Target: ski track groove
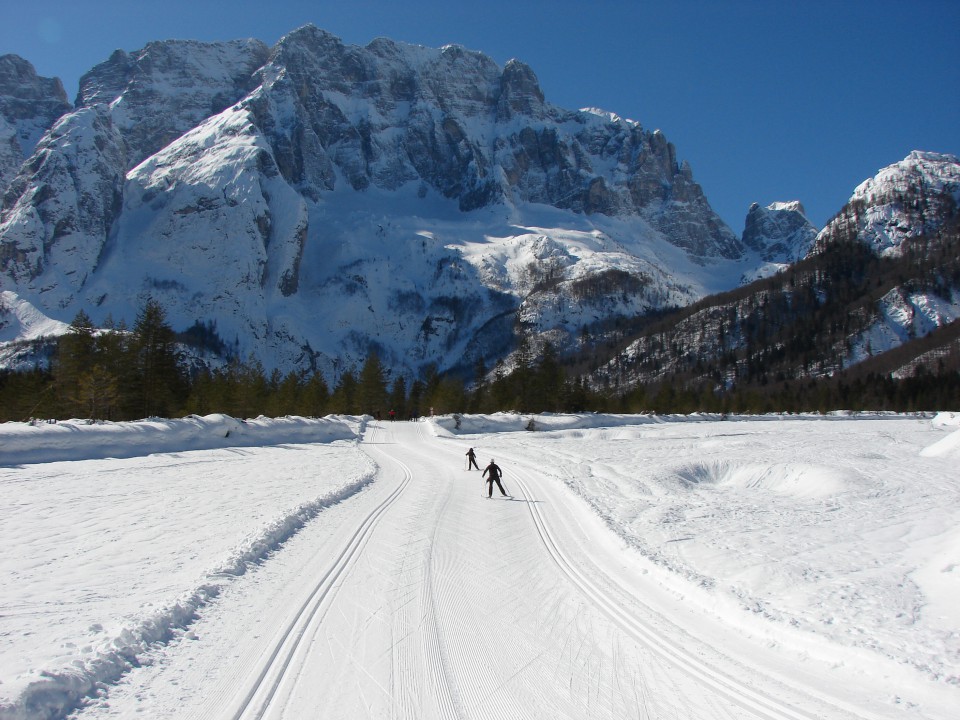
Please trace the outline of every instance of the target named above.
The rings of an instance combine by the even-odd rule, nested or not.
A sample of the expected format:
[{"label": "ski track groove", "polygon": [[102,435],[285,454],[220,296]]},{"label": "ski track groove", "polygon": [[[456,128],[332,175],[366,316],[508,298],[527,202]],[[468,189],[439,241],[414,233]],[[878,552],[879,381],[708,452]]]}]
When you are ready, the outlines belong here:
[{"label": "ski track groove", "polygon": [[[464,568],[461,559],[454,554],[433,553],[431,559],[431,575],[434,607],[446,611],[446,617],[461,618],[470,617],[475,610],[464,605],[464,595],[454,591],[457,586],[457,579],[462,575]],[[464,625],[461,623],[454,626],[444,625],[448,632],[438,633],[438,643],[447,678],[470,678],[471,670],[475,670],[468,662],[469,653],[463,646]],[[469,688],[459,688],[451,681],[450,687],[451,698],[458,717],[469,717],[466,707],[472,707]],[[434,537],[443,532],[450,532],[442,523],[451,522],[445,515],[434,529]],[[451,484],[448,488],[444,504],[445,509],[452,500],[455,486]],[[441,626],[441,618],[438,617],[438,631]]]},{"label": "ski track groove", "polygon": [[364,545],[385,513],[398,499],[411,481],[412,474],[406,466],[397,461],[404,471],[405,477],[392,492],[366,516],[337,557],[333,564],[317,583],[312,593],[301,606],[276,643],[261,671],[232,715],[230,720],[261,720],[268,711],[280,686],[286,678],[287,673],[307,631],[319,618],[325,600],[333,597],[338,586],[338,581],[346,575],[356,562]]},{"label": "ski track groove", "polygon": [[[420,518],[434,517],[429,536],[419,525],[412,524],[407,534],[406,550],[402,557],[397,587],[409,591],[409,597],[394,616],[393,630],[396,635],[399,623],[400,634],[393,642],[394,660],[392,676],[402,681],[392,684],[393,700],[400,698],[401,718],[421,718],[427,711],[412,694],[417,690],[430,692],[434,705],[431,709],[440,720],[456,720],[462,716],[462,706],[451,677],[450,662],[446,659],[437,611],[433,571],[435,539],[444,514],[442,510],[450,501],[449,487],[443,499],[440,512],[433,511],[430,505],[436,502],[436,497],[427,496],[416,509]],[[408,669],[416,666],[418,661],[424,664],[424,687],[418,689],[414,683],[403,683],[402,679],[408,674],[416,679],[416,672]],[[376,448],[384,457],[400,466],[407,477],[412,478],[413,474],[408,465],[383,449]],[[419,440],[424,443],[425,429],[419,422],[416,427]],[[414,636],[418,639],[419,658],[414,651]],[[416,613],[412,623],[407,621],[412,613]],[[404,586],[404,579],[410,579]]]},{"label": "ski track groove", "polygon": [[557,567],[590,602],[630,636],[662,660],[683,671],[735,705],[764,720],[820,720],[820,715],[815,712],[793,707],[713,668],[676,644],[658,635],[596,585],[569,560],[556,541],[534,495],[528,487],[529,477],[524,479],[525,472],[513,471],[512,476],[513,484],[520,489],[527,504],[532,521],[546,550]]},{"label": "ski track groove", "polygon": [[431,658],[433,665],[433,678],[438,688],[442,690],[440,699],[441,717],[451,720],[455,720],[463,716],[461,701],[450,680],[450,664],[440,631],[436,610],[437,602],[438,590],[434,582],[433,568],[437,534],[451,497],[449,486],[437,515],[438,519],[433,528],[429,545],[429,555],[425,564],[426,576],[422,585],[421,600],[430,623],[429,631],[424,636],[426,655]]}]

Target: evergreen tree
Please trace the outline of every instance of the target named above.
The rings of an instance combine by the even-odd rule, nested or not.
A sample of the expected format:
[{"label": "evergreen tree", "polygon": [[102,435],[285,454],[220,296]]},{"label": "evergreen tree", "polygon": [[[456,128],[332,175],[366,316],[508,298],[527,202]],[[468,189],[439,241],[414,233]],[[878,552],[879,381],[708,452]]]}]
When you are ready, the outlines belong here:
[{"label": "evergreen tree", "polygon": [[39,368],[18,372],[4,370],[0,371],[0,421],[19,421],[24,422],[36,417],[53,418],[62,416],[57,398],[55,380],[49,372]]},{"label": "evergreen tree", "polygon": [[406,395],[406,379],[401,375],[395,380],[390,392],[389,401],[389,405],[391,409],[396,411],[398,418],[407,418],[410,412]]},{"label": "evergreen tree", "polygon": [[185,397],[186,383],[175,344],[175,334],[166,321],[165,312],[158,302],[148,299],[139,313],[134,326],[130,346],[132,366],[136,369],[135,385],[131,408],[135,417],[168,416],[180,410]]},{"label": "evergreen tree", "polygon": [[104,329],[97,338],[97,361],[116,382],[116,391],[115,414],[118,419],[132,417],[125,414],[125,409],[132,405],[132,395],[136,384],[137,369],[131,358],[131,334],[126,324],[122,321],[118,324],[114,323],[111,317],[104,324]]},{"label": "evergreen tree", "polygon": [[234,370],[233,379],[234,384],[233,397],[233,416],[241,418],[250,418],[259,416],[267,411],[270,393],[270,384],[266,376],[264,368],[259,360],[251,356],[247,362],[231,364]]},{"label": "evergreen tree", "polygon": [[270,384],[275,386],[274,393],[273,416],[300,415],[301,396],[304,389],[304,377],[302,373],[292,371],[279,380],[279,371],[275,371],[276,380]]},{"label": "evergreen tree", "polygon": [[331,396],[330,401],[331,413],[338,414],[355,415],[360,414],[358,407],[358,383],[352,371],[347,370],[343,373]]},{"label": "evergreen tree", "polygon": [[512,404],[513,394],[511,377],[506,374],[505,364],[502,358],[497,360],[494,370],[494,380],[491,388],[492,404],[491,409],[500,410],[504,410],[517,409]]},{"label": "evergreen tree", "polygon": [[483,408],[485,407],[488,393],[487,382],[487,370],[484,359],[481,355],[476,361],[474,368],[474,372],[473,391],[470,396],[469,412],[483,412]]},{"label": "evergreen tree", "polygon": [[374,415],[379,411],[385,412],[391,408],[385,407],[388,403],[387,382],[387,373],[377,353],[373,351],[368,357],[360,373],[357,390],[357,399],[361,413]]},{"label": "evergreen tree", "polygon": [[434,384],[433,390],[429,397],[429,406],[434,409],[435,414],[445,414],[463,411],[467,404],[466,392],[463,382],[453,377],[444,377]]},{"label": "evergreen tree", "polygon": [[408,403],[408,412],[413,414],[418,417],[425,415],[428,411],[429,407],[425,405],[424,396],[425,392],[424,383],[420,380],[415,380],[411,385]]},{"label": "evergreen tree", "polygon": [[85,418],[113,420],[117,413],[117,407],[119,395],[117,378],[112,375],[102,364],[95,364],[90,371],[83,374],[80,380],[77,397],[81,407],[85,409]]},{"label": "evergreen tree", "polygon": [[321,373],[315,372],[305,381],[297,409],[297,414],[307,417],[321,417],[329,413],[330,399],[330,391]]},{"label": "evergreen tree", "polygon": [[557,355],[552,343],[548,342],[543,346],[542,354],[536,369],[535,376],[534,390],[531,409],[540,412],[544,411],[555,412],[561,409],[561,397],[565,380],[563,371],[557,359]]},{"label": "evergreen tree", "polygon": [[190,382],[190,388],[185,407],[185,413],[204,416],[218,411],[223,412],[222,406],[215,401],[215,385],[212,372],[204,369],[193,376]]},{"label": "evergreen tree", "polygon": [[87,417],[84,405],[80,398],[80,390],[82,379],[94,364],[96,357],[96,346],[95,329],[87,313],[80,309],[75,317],[68,332],[59,339],[57,346],[57,353],[54,365],[58,399],[58,415],[62,417]]},{"label": "evergreen tree", "polygon": [[530,340],[524,335],[520,341],[515,355],[516,365],[511,375],[512,394],[515,399],[516,408],[522,412],[535,410],[534,406],[535,389],[532,380],[533,373],[534,355]]}]

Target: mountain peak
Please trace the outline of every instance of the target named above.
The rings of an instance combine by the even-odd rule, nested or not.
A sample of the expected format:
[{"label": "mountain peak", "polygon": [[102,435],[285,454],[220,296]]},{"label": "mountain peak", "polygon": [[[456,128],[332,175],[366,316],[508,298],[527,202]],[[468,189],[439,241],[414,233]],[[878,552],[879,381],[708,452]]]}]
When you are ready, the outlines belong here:
[{"label": "mountain peak", "polygon": [[804,207],[800,201],[794,200],[795,201],[779,202],[774,202],[767,206],[767,210],[775,211],[796,212],[806,217],[806,212]]},{"label": "mountain peak", "polygon": [[0,102],[8,102],[12,99],[28,101],[35,100],[47,101],[53,100],[67,105],[68,99],[60,78],[45,78],[38,75],[32,63],[15,54],[0,55]]},{"label": "mountain peak", "polygon": [[806,255],[812,246],[818,231],[807,219],[802,205],[799,201],[773,202],[763,209],[757,202],[751,205],[747,215],[742,239],[745,246],[758,254],[765,262],[780,265],[797,261]]},{"label": "mountain peak", "polygon": [[31,63],[17,55],[8,54],[0,56],[0,199],[13,180],[22,164],[33,152],[42,135],[64,114],[70,111],[71,107],[60,79],[40,77]]},{"label": "mountain peak", "polygon": [[690,168],[666,137],[609,113],[564,110],[548,103],[532,68],[516,59],[501,67],[486,55],[452,44],[436,50],[380,38],[363,47],[350,45],[316,26],[306,25],[286,35],[272,49],[250,39],[227,42],[161,41],[131,52],[119,51],[83,76],[79,104],[43,141],[43,154],[21,166],[0,225],[2,285],[60,321],[69,321],[81,308],[97,323],[108,314],[131,321],[140,298],[150,296],[165,307],[176,330],[213,322],[237,354],[259,356],[267,367],[338,369],[360,361],[373,349],[398,370],[413,372],[430,363],[444,369],[505,356],[521,331],[550,336],[558,346],[575,344],[582,328],[670,304],[687,304],[739,267],[745,255],[739,240],[711,209]]},{"label": "mountain peak", "polygon": [[529,66],[512,58],[505,66],[502,72],[500,90],[501,94],[498,105],[498,119],[505,120],[516,115],[527,116],[533,118],[542,116],[544,109],[544,96],[535,73]]},{"label": "mountain peak", "polygon": [[817,240],[817,247],[841,237],[856,236],[880,255],[899,255],[913,239],[936,232],[951,205],[955,208],[960,201],[960,158],[951,154],[920,151],[913,151],[904,159],[879,170],[876,175],[860,184],[842,210],[823,230]]}]

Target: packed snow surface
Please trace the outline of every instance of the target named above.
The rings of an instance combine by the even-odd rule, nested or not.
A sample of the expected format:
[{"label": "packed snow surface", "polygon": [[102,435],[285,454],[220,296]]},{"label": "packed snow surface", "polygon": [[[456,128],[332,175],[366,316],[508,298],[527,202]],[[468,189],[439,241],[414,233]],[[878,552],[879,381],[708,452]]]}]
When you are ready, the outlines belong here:
[{"label": "packed snow surface", "polygon": [[[0,718],[556,718],[953,718],[960,699],[960,415],[866,415],[722,417],[522,415],[446,416],[413,423],[346,417],[238,420],[221,416],[122,423],[4,424],[0,430]],[[472,446],[483,468],[493,457],[504,470],[505,499],[465,467]]]}]

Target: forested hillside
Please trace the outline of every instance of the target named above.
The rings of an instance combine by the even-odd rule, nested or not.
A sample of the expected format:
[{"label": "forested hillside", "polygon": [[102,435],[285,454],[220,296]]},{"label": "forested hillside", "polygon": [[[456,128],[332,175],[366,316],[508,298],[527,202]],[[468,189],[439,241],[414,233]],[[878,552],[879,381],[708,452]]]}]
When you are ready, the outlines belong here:
[{"label": "forested hillside", "polygon": [[[611,361],[588,368],[591,386],[634,397],[633,404],[646,402],[657,408],[707,409],[723,407],[729,403],[754,409],[817,409],[822,406],[902,409],[942,402],[957,404],[960,349],[955,321],[930,334],[914,330],[924,319],[919,316],[940,298],[946,305],[960,288],[960,234],[956,202],[938,209],[944,222],[931,233],[912,239],[899,254],[879,255],[858,237],[856,216],[863,208],[853,203],[845,208],[829,237],[821,237],[815,253],[780,274],[724,294],[714,296],[650,322],[616,350]],[[892,346],[872,347],[887,316],[896,312],[910,313],[905,336]],[[920,211],[921,200],[905,196],[903,203]],[[906,384],[911,390],[891,386]]]}]

